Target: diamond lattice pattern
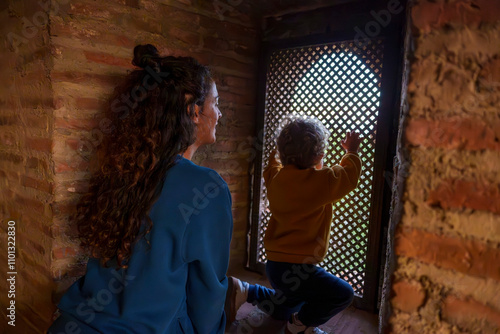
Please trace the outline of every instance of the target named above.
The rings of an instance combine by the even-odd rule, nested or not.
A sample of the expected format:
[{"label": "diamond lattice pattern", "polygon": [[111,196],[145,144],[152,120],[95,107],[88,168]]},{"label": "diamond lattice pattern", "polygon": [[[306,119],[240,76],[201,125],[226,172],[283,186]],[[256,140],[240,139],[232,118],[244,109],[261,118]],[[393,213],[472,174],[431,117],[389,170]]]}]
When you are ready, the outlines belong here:
[{"label": "diamond lattice pattern", "polygon": [[[372,186],[374,166],[376,126],[380,103],[380,90],[383,52],[381,40],[370,40],[361,47],[350,41],[344,42],[278,50],[272,53],[267,77],[263,161],[267,163],[270,152],[275,146],[275,140],[280,121],[289,113],[293,113],[316,117],[330,130],[331,134],[325,158],[325,165],[337,164],[345,153],[339,143],[347,130],[358,130],[364,138],[359,151],[363,162],[363,170],[357,189],[352,192],[334,205],[333,219],[328,254],[320,266],[349,282],[358,296],[363,296],[368,232],[371,207]],[[270,216],[268,205],[266,190],[262,179],[260,207],[258,262],[266,263],[266,255],[263,243],[263,239]]]}]

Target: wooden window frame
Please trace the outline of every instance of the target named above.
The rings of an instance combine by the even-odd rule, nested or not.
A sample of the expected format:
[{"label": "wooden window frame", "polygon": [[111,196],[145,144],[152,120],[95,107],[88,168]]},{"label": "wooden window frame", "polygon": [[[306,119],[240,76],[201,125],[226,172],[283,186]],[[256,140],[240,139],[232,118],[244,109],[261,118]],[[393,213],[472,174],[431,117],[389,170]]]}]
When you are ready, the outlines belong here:
[{"label": "wooden window frame", "polygon": [[[390,203],[392,199],[392,181],[393,159],[395,155],[399,121],[402,82],[403,74],[403,41],[405,32],[403,28],[406,20],[406,7],[400,15],[394,17],[391,23],[375,37],[384,39],[383,71],[382,75],[380,109],[377,122],[377,131],[375,151],[373,189],[373,202],[370,218],[367,250],[365,283],[364,287],[363,298],[355,298],[354,305],[358,308],[377,313],[380,301],[379,292],[382,280],[383,267],[385,263],[385,252],[388,222],[390,217]],[[262,144],[265,114],[266,81],[271,55],[274,51],[282,49],[353,40],[355,25],[343,30],[319,34],[263,42],[260,64],[260,69],[258,84],[258,106],[256,124],[257,140]],[[247,269],[265,274],[265,265],[259,262],[257,258],[260,215],[259,209],[260,205],[261,185],[262,172],[267,162],[262,159],[262,150],[259,150],[253,165],[250,224],[249,233],[248,262]],[[368,11],[365,15],[367,23],[374,18]],[[407,6],[402,0],[402,6]]]}]

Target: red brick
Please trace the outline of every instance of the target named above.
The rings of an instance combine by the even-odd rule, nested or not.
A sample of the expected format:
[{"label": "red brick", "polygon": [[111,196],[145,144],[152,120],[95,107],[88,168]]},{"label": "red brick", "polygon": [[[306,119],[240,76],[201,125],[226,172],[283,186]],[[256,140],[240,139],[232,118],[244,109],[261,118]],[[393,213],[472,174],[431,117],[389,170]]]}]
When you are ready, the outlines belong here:
[{"label": "red brick", "polygon": [[136,43],[128,37],[123,35],[119,35],[108,33],[108,29],[93,30],[93,34],[89,34],[86,26],[82,26],[80,21],[77,29],[75,26],[63,23],[60,23],[56,21],[51,21],[51,34],[59,36],[67,36],[73,39],[77,38],[82,41],[92,45],[97,39],[101,43],[107,45],[112,45],[124,47],[133,48]]},{"label": "red brick", "polygon": [[6,161],[11,162],[17,164],[21,163],[24,160],[22,156],[16,154],[3,152],[0,152],[0,161]]},{"label": "red brick", "polygon": [[56,173],[76,172],[83,171],[88,171],[90,166],[91,165],[87,162],[85,161],[79,162],[74,161],[70,163],[58,162],[55,163],[55,169]]},{"label": "red brick", "polygon": [[75,2],[70,4],[70,8],[67,13],[75,17],[81,16],[87,19],[90,17],[95,18],[102,18],[109,19],[111,15],[110,10],[108,10],[113,8],[113,6],[109,6],[109,9],[104,8],[96,3],[81,3]]},{"label": "red brick", "polygon": [[203,47],[212,50],[222,51],[226,51],[230,49],[230,46],[228,41],[224,39],[214,37],[210,36],[204,36],[203,39]]},{"label": "red brick", "polygon": [[88,51],[84,51],[85,56],[88,61],[103,64],[115,66],[124,68],[129,69],[135,69],[137,68],[131,64],[131,59],[127,58],[122,58],[111,55],[112,54],[94,52]]},{"label": "red brick", "polygon": [[45,212],[45,203],[39,200],[25,197],[24,196],[16,195],[15,200],[17,204],[30,209],[30,210],[43,215]]},{"label": "red brick", "polygon": [[67,215],[71,215],[75,213],[76,213],[77,204],[75,203],[61,203],[59,202],[54,204],[54,214],[59,215],[57,214]]},{"label": "red brick", "polygon": [[80,249],[76,247],[59,247],[61,248],[57,248],[53,249],[52,254],[53,258],[57,259],[61,259],[70,257],[74,257],[80,253]]},{"label": "red brick", "polygon": [[480,79],[483,83],[492,88],[497,88],[495,89],[500,90],[500,58],[490,59],[490,61],[484,65],[480,73]]},{"label": "red brick", "polygon": [[231,185],[239,183],[242,180],[243,176],[230,175],[226,174],[221,174],[222,177],[228,185]]},{"label": "red brick", "polygon": [[215,67],[219,67],[223,68],[240,73],[248,73],[255,74],[257,70],[256,66],[252,63],[244,63],[234,59],[226,57],[220,56],[216,56],[212,58],[211,66]]},{"label": "red brick", "polygon": [[486,149],[491,150],[500,151],[500,143],[496,134],[500,134],[500,122],[495,124],[489,124],[479,119],[473,118],[434,120],[422,119],[409,119],[405,131],[405,136],[408,144],[417,146],[432,147],[451,149],[480,150]]},{"label": "red brick", "polygon": [[41,160],[37,158],[33,157],[29,157],[26,162],[26,167],[31,169],[35,169],[35,170],[44,172],[44,174],[47,174],[49,172],[49,168],[48,164],[45,160]]},{"label": "red brick", "polygon": [[66,129],[81,130],[85,130],[90,131],[90,130],[99,128],[99,120],[95,118],[89,119],[73,119],[55,118],[55,129]]},{"label": "red brick", "polygon": [[54,185],[53,183],[46,180],[40,180],[29,177],[25,175],[23,175],[21,179],[22,180],[22,184],[23,186],[35,189],[52,194],[54,193]]},{"label": "red brick", "polygon": [[211,168],[221,174],[238,175],[242,175],[240,174],[246,173],[246,167],[248,163],[242,159],[229,159],[225,160],[207,160],[203,161],[202,165],[206,167]]},{"label": "red brick", "polygon": [[466,240],[458,238],[435,234],[416,229],[402,229],[397,232],[395,246],[396,255],[409,257],[427,263],[435,265],[442,268],[455,270],[468,275],[499,280],[500,282],[500,249],[491,247],[484,243],[472,240]]},{"label": "red brick", "polygon": [[235,94],[231,92],[225,91],[219,91],[219,95],[221,100],[221,103],[225,103],[232,102],[236,104],[247,105],[256,105],[256,99],[257,97],[252,94],[243,94],[241,95]]},{"label": "red brick", "polygon": [[17,116],[11,116],[3,115],[5,116],[0,116],[0,126],[3,125],[12,125],[17,123]]},{"label": "red brick", "polygon": [[481,21],[481,13],[479,9],[472,5],[471,1],[464,0],[460,0],[452,3],[439,3],[423,1],[414,7],[412,11],[412,22],[416,28],[420,29],[422,32],[427,33],[434,29],[440,29],[449,24],[462,25],[466,25],[470,27],[478,27]]},{"label": "red brick", "polygon": [[16,147],[18,143],[17,137],[13,132],[9,132],[5,131],[6,132],[0,132],[0,143],[3,145],[11,147]]},{"label": "red brick", "polygon": [[394,296],[391,301],[393,307],[400,310],[404,312],[411,313],[417,311],[423,304],[426,298],[426,294],[419,282],[413,281],[402,280],[395,282],[392,286]]},{"label": "red brick", "polygon": [[[52,72],[51,77],[53,82],[67,82],[81,84],[86,84],[93,83],[104,86],[114,87],[122,81],[123,77],[116,75],[108,75],[93,73],[86,73],[74,71],[70,71],[68,72]],[[104,58],[99,58],[98,54],[94,53],[91,58],[96,60],[96,63],[98,59],[105,61]],[[93,53],[85,51],[85,53]],[[132,60],[128,60],[129,63]],[[92,57],[95,55],[94,59]],[[117,65],[113,63],[112,65]],[[125,60],[122,61],[125,62]]]},{"label": "red brick", "polygon": [[62,183],[62,185],[66,190],[70,192],[75,193],[83,194],[87,192],[89,188],[89,180],[71,180],[73,181],[69,181]]},{"label": "red brick", "polygon": [[232,40],[250,44],[252,43],[256,43],[256,38],[257,33],[256,29],[246,27],[240,24],[226,21],[221,21],[211,18],[204,16],[200,16],[200,26],[205,27],[207,36],[217,36]]},{"label": "red brick", "polygon": [[469,209],[488,211],[498,214],[500,214],[500,185],[488,184],[462,180],[444,180],[437,188],[430,191],[427,203],[434,206],[438,206],[446,210],[451,208],[456,209],[471,208]]},{"label": "red brick", "polygon": [[31,128],[43,129],[47,129],[48,128],[49,120],[47,116],[45,115],[27,115],[22,118],[24,118],[25,126]]},{"label": "red brick", "polygon": [[232,76],[226,76],[224,79],[225,84],[229,87],[244,88],[246,88],[250,86],[248,80],[248,79]]},{"label": "red brick", "polygon": [[488,22],[495,22],[500,20],[500,2],[498,1],[484,0],[477,0],[481,13],[482,20]]},{"label": "red brick", "polygon": [[31,149],[34,150],[42,152],[49,152],[49,154],[52,150],[52,143],[53,145],[52,139],[46,138],[28,138],[30,137],[26,138],[26,146]]},{"label": "red brick", "polygon": [[233,140],[224,140],[222,141],[216,141],[216,143],[212,146],[213,151],[220,152],[232,152],[236,151],[237,147],[237,143]]},{"label": "red brick", "polygon": [[91,110],[99,110],[104,111],[106,107],[106,102],[95,98],[90,98],[76,97],[75,100],[75,106],[80,109]]},{"label": "red brick", "polygon": [[231,193],[233,206],[236,207],[240,207],[242,203],[247,204],[249,200],[249,194],[246,192],[240,192],[234,191],[232,192]]},{"label": "red brick", "polygon": [[175,38],[183,42],[192,47],[197,46],[200,44],[200,35],[197,33],[192,33],[186,30],[181,29],[177,27],[171,27],[169,33],[169,37],[171,38]]},{"label": "red brick", "polygon": [[442,312],[444,318],[451,323],[471,329],[477,330],[477,321],[485,320],[500,330],[500,311],[483,304],[470,298],[464,299],[460,299],[456,296],[450,295],[444,301]]}]

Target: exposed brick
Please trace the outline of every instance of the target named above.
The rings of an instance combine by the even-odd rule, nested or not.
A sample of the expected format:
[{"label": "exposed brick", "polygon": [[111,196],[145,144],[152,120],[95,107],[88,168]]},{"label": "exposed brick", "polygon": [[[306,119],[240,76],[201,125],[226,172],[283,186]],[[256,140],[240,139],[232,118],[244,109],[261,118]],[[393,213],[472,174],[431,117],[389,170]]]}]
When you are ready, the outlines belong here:
[{"label": "exposed brick", "polygon": [[237,143],[235,141],[229,140],[224,140],[222,141],[218,141],[212,146],[213,151],[224,152],[232,152],[236,151],[237,147]]},{"label": "exposed brick", "polygon": [[450,322],[467,328],[472,326],[472,329],[477,330],[477,321],[485,320],[500,330],[500,311],[492,308],[479,302],[469,298],[465,299],[460,299],[456,296],[450,295],[444,301],[443,308],[442,310],[444,318]]},{"label": "exposed brick", "polygon": [[[76,205],[77,207],[78,198],[71,198],[71,201],[61,201],[54,203],[53,208],[55,214],[58,215],[71,215],[75,213],[76,213]],[[54,223],[56,223],[56,220],[54,220]]]},{"label": "exposed brick", "polygon": [[236,104],[247,105],[255,105],[256,103],[256,96],[251,95],[247,94],[243,94],[241,95],[226,91],[220,91],[219,93],[220,99],[224,102],[222,103],[232,102]]},{"label": "exposed brick", "polygon": [[25,175],[23,175],[21,179],[22,180],[22,184],[23,186],[35,189],[52,194],[54,193],[54,185],[53,183],[46,180],[41,180],[32,178]]},{"label": "exposed brick", "polygon": [[493,88],[500,91],[500,58],[494,58],[484,65],[480,73],[480,78],[481,82],[489,87],[487,88]]},{"label": "exposed brick", "polygon": [[89,131],[93,129],[99,128],[99,119],[94,118],[90,119],[73,119],[55,118],[55,128],[58,129],[63,129],[84,130]]},{"label": "exposed brick", "polygon": [[26,115],[24,116],[23,117],[23,122],[25,126],[31,128],[44,129],[48,129],[49,121],[47,115]]},{"label": "exposed brick", "polygon": [[17,116],[13,115],[14,116],[5,115],[1,115],[0,118],[0,126],[3,125],[12,125],[17,123]]},{"label": "exposed brick", "polygon": [[500,20],[500,2],[498,1],[484,0],[477,0],[481,13],[481,17],[483,21],[488,22],[495,22]]},{"label": "exposed brick", "polygon": [[199,45],[200,41],[200,39],[199,34],[190,32],[186,30],[180,29],[176,27],[172,27],[169,32],[171,37],[179,40],[191,46],[195,46]]},{"label": "exposed brick", "polygon": [[45,212],[45,205],[42,201],[30,198],[25,197],[20,195],[16,195],[15,200],[17,204],[22,206],[23,207],[28,208],[33,211],[39,214],[44,214]]},{"label": "exposed brick", "polygon": [[400,310],[404,312],[411,313],[417,311],[423,304],[425,300],[426,294],[419,282],[413,281],[402,280],[396,282],[392,285],[392,289],[394,293],[394,296],[391,301],[393,307]]},{"label": "exposed brick", "polygon": [[238,192],[234,191],[232,192],[231,192],[233,207],[240,207],[247,204],[249,200],[249,196],[248,192]]},{"label": "exposed brick", "polygon": [[20,163],[24,160],[22,156],[16,154],[3,152],[0,152],[0,161],[5,161],[12,162],[16,164]]},{"label": "exposed brick", "polygon": [[231,49],[232,49],[229,42],[226,39],[213,37],[211,36],[207,36],[203,37],[203,47],[208,49],[222,51],[227,51]]},{"label": "exposed brick", "polygon": [[31,157],[27,159],[26,163],[26,167],[28,168],[32,168],[32,169],[44,171],[46,174],[48,171],[48,164],[46,161],[33,157]]},{"label": "exposed brick", "polygon": [[481,21],[481,13],[479,9],[474,6],[471,2],[466,0],[460,0],[450,3],[445,3],[422,1],[412,9],[412,21],[415,26],[423,32],[427,33],[434,29],[438,29],[450,24],[466,25],[470,27],[478,27]]},{"label": "exposed brick", "polygon": [[16,147],[18,143],[17,136],[13,132],[9,132],[5,131],[6,132],[0,132],[0,143],[3,145],[11,147]]},{"label": "exposed brick", "polygon": [[203,161],[203,166],[214,169],[221,174],[240,175],[246,172],[245,167],[249,164],[245,160],[241,159],[223,159],[219,160],[207,160]]},{"label": "exposed brick", "polygon": [[465,274],[479,277],[495,279],[500,281],[500,249],[494,248],[482,242],[471,240],[466,240],[458,238],[435,234],[416,229],[400,229],[397,233],[395,239],[395,251],[397,255],[413,258],[426,263],[433,264],[439,267],[456,270]]},{"label": "exposed brick", "polygon": [[59,247],[61,248],[57,248],[53,249],[52,254],[53,258],[58,259],[73,257],[79,254],[81,250],[77,247]]},{"label": "exposed brick", "polygon": [[53,143],[52,139],[46,138],[32,138],[28,137],[27,139],[26,137],[26,146],[31,149],[34,150],[42,152],[51,152]]},{"label": "exposed brick", "polygon": [[228,76],[224,78],[224,80],[225,84],[230,87],[245,88],[246,88],[252,85],[250,85],[247,79],[237,77],[233,76]]},{"label": "exposed brick", "polygon": [[[111,16],[110,9],[107,10],[101,6],[96,5],[99,3],[94,4],[92,3],[82,3],[74,2],[70,4],[70,9],[68,10],[68,14],[76,16],[81,16],[85,18],[91,17],[96,18],[109,19]],[[111,10],[114,6],[109,6]]]},{"label": "exposed brick", "polygon": [[75,106],[80,109],[93,110],[103,110],[106,106],[106,102],[95,98],[90,98],[76,97],[75,100]]},{"label": "exposed brick", "polygon": [[103,53],[88,51],[84,50],[84,54],[87,60],[92,62],[109,65],[120,67],[128,69],[135,69],[137,68],[131,64],[131,59],[117,57],[107,53]]},{"label": "exposed brick", "polygon": [[[86,73],[74,71],[62,72],[57,72],[55,71],[51,73],[51,77],[53,82],[66,82],[82,84],[83,83],[94,83],[105,86],[114,87],[123,79],[121,76],[115,75],[107,75],[95,73]],[[95,57],[98,58],[97,54]],[[114,63],[110,65],[115,65]]]},{"label": "exposed brick", "polygon": [[406,139],[409,144],[417,146],[432,147],[451,149],[480,150],[486,149],[500,151],[500,144],[499,139],[496,134],[500,134],[500,122],[493,124],[489,124],[482,120],[474,118],[453,119],[439,120],[432,120],[420,118],[421,119],[410,119],[407,124],[405,132]]},{"label": "exposed brick", "polygon": [[221,176],[226,182],[229,185],[237,184],[237,183],[241,182],[241,177],[239,176],[225,174],[221,174]]},{"label": "exposed brick", "polygon": [[89,181],[90,180],[87,179],[83,180],[75,180],[63,182],[61,185],[63,186],[66,191],[73,193],[78,193],[82,194],[86,193],[89,189]]},{"label": "exposed brick", "polygon": [[88,171],[90,165],[88,162],[84,161],[78,162],[74,161],[69,163],[59,161],[55,163],[55,172],[58,173],[74,172],[81,171]]},{"label": "exposed brick", "polygon": [[216,56],[212,58],[211,66],[215,67],[219,66],[220,67],[226,68],[239,73],[254,73],[257,69],[255,65],[254,64],[244,63],[234,59],[226,57],[220,56]]},{"label": "exposed brick", "polygon": [[92,33],[89,33],[88,28],[88,23],[84,26],[80,25],[78,30],[75,26],[66,24],[55,20],[51,22],[51,35],[64,36],[70,36],[74,39],[76,38],[82,41],[91,44],[93,44],[95,40],[99,40],[102,44],[119,46],[124,47],[133,48],[136,44],[129,36],[119,35],[112,33],[108,33],[108,30],[96,30],[92,29]]},{"label": "exposed brick", "polygon": [[430,205],[439,206],[446,210],[451,208],[456,209],[471,208],[469,209],[489,211],[500,215],[500,185],[487,184],[463,180],[444,180],[437,188],[430,191],[427,201]]}]

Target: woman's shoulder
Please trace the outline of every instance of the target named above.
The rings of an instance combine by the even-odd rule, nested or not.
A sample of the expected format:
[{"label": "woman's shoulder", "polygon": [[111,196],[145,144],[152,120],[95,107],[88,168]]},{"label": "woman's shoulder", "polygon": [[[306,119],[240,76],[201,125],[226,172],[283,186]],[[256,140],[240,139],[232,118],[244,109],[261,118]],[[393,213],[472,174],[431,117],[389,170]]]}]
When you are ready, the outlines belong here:
[{"label": "woman's shoulder", "polygon": [[214,170],[208,167],[200,166],[185,158],[181,157],[176,161],[176,164],[171,168],[172,177],[181,177],[186,178],[186,181],[196,183],[201,183],[199,182],[208,183],[214,183],[221,187],[227,187],[227,184],[220,174]]}]

